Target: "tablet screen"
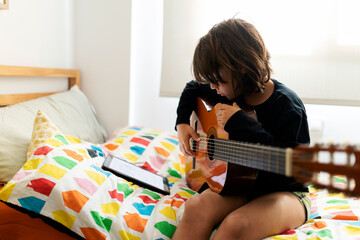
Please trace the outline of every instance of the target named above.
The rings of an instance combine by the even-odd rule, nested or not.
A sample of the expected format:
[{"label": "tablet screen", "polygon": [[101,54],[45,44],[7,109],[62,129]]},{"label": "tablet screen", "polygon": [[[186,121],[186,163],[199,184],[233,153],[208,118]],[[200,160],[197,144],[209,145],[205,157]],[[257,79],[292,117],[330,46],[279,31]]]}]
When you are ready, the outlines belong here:
[{"label": "tablet screen", "polygon": [[169,194],[170,190],[167,178],[142,168],[134,164],[120,158],[110,155],[108,155],[103,164],[103,168],[109,170],[115,174],[139,185],[150,189],[156,191],[160,192],[164,194]]},{"label": "tablet screen", "polygon": [[160,189],[165,190],[164,187],[163,177],[159,175],[153,173],[149,171],[130,163],[116,158],[112,158],[112,160],[109,165],[109,168],[112,169],[116,170],[116,171],[129,177],[134,178],[142,182],[151,184],[152,185]]}]

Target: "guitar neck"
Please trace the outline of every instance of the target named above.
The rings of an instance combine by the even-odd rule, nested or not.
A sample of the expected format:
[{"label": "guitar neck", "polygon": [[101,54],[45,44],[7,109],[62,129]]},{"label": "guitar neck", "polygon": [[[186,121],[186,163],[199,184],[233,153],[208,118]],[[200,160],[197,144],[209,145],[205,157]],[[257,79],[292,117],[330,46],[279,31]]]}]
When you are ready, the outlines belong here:
[{"label": "guitar neck", "polygon": [[214,159],[223,161],[243,166],[289,176],[291,173],[291,153],[292,149],[289,148],[287,149],[277,147],[265,146],[257,144],[244,143],[231,140],[223,139],[219,139],[203,138],[201,142],[207,144],[207,149],[209,157]]}]

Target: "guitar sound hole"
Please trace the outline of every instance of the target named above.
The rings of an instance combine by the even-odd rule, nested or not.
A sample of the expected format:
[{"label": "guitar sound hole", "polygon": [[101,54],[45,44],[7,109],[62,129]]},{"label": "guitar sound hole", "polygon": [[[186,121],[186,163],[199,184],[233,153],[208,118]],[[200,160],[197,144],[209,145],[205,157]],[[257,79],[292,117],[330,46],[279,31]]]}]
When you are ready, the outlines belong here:
[{"label": "guitar sound hole", "polygon": [[209,136],[207,147],[208,157],[211,161],[214,160],[215,143],[214,139],[214,135],[210,135],[210,138]]}]

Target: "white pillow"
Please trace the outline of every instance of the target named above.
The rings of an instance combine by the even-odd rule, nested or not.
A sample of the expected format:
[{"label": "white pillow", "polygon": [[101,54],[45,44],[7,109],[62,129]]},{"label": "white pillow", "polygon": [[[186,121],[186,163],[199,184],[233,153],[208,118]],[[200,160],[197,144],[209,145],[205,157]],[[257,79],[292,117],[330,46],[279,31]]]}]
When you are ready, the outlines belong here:
[{"label": "white pillow", "polygon": [[107,138],[106,131],[99,121],[94,108],[82,91],[77,86],[73,86],[69,91],[63,92],[29,101],[0,108],[0,183],[5,183],[9,181],[15,173],[19,170],[26,160],[26,155],[30,142],[33,129],[33,123],[38,110],[40,110],[50,117],[63,133],[75,136],[86,141],[97,143],[103,143]]}]

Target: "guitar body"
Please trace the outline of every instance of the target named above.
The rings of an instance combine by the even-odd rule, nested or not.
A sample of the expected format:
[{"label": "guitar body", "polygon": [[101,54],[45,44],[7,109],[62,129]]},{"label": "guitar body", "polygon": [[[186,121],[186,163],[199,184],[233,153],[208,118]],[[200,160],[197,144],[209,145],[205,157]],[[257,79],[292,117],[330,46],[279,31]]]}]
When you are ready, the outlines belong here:
[{"label": "guitar body", "polygon": [[[193,142],[193,148],[196,148],[195,153],[196,157],[186,157],[186,164],[187,182],[191,189],[198,191],[200,191],[206,183],[213,192],[225,194],[237,194],[249,190],[253,187],[258,170],[230,163],[216,158],[218,150],[213,143],[214,140],[224,139],[228,139],[228,133],[217,124],[217,119],[216,115],[219,105],[215,105],[209,112],[200,98],[198,98],[197,109],[192,115],[191,120],[191,124],[200,136],[201,139],[206,139],[206,141],[202,140],[199,142]],[[223,149],[219,151],[225,151]]]}]

